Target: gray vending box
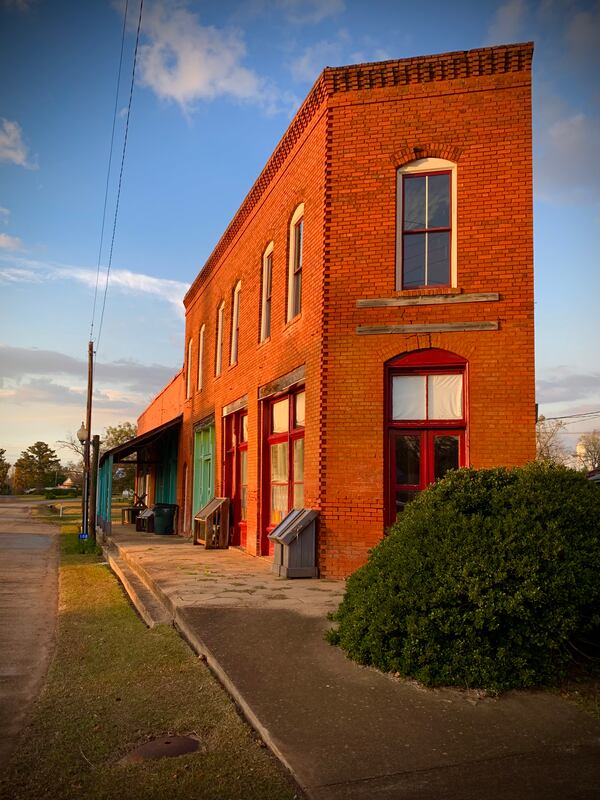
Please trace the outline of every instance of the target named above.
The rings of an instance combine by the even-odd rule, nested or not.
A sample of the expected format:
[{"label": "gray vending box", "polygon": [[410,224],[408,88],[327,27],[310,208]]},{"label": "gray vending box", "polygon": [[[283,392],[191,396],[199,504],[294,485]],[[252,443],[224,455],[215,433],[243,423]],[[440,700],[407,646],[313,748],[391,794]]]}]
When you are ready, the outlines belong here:
[{"label": "gray vending box", "polygon": [[318,577],[318,569],[316,565],[316,527],[318,512],[310,509],[293,509],[271,533],[268,538],[273,541],[275,546],[274,559],[272,570],[276,575],[287,578]]}]

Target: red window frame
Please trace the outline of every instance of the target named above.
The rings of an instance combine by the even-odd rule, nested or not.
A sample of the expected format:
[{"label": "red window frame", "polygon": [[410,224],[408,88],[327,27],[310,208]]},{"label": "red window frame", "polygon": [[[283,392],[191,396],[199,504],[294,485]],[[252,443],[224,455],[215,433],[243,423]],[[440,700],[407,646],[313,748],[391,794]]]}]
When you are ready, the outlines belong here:
[{"label": "red window frame", "polygon": [[[402,208],[401,231],[402,289],[410,289],[437,286],[450,286],[452,277],[452,170],[433,170],[420,172],[402,173]],[[405,195],[407,181],[418,178],[443,175],[448,175],[448,226],[416,228],[407,229],[404,227],[406,206]],[[424,283],[407,285],[405,277],[406,273],[405,266],[405,249],[404,244],[407,237],[420,234],[425,236],[426,244],[430,233],[448,232],[448,259],[447,272],[448,278],[445,283],[429,283],[427,272],[427,260],[424,266]]]},{"label": "red window frame", "polygon": [[[294,443],[305,437],[305,425],[298,425],[296,418],[296,396],[306,393],[304,387],[299,387],[291,391],[265,400],[264,413],[265,434],[264,439],[265,444],[263,454],[263,517],[264,523],[262,527],[263,533],[261,537],[261,554],[273,554],[273,543],[267,538],[269,533],[279,524],[271,521],[272,503],[272,489],[273,485],[287,486],[287,513],[293,508],[295,490],[300,484],[304,487],[304,476],[302,481],[297,481],[294,469]],[[271,478],[271,451],[272,445],[287,443],[287,482],[273,482]],[[288,399],[288,431],[273,433],[273,406],[284,399]]]},{"label": "red window frame", "polygon": [[[413,352],[392,360],[386,365],[385,376],[385,472],[386,476],[385,507],[386,525],[391,525],[396,519],[396,492],[419,492],[435,480],[435,440],[442,436],[458,436],[458,466],[465,466],[468,462],[468,364],[465,358],[453,353],[436,348]],[[393,420],[393,377],[415,375],[425,377],[425,413],[428,414],[428,375],[451,375],[462,374],[462,418],[453,419]],[[420,442],[419,483],[397,483],[395,455],[396,439],[401,436],[414,436]]]}]

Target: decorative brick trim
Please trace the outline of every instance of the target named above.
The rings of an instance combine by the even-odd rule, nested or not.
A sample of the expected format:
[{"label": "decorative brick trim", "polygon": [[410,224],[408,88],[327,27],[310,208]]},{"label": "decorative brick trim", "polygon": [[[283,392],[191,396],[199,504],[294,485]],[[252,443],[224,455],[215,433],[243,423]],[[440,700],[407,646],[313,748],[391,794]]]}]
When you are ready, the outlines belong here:
[{"label": "decorative brick trim", "polygon": [[441,158],[457,164],[462,153],[462,148],[444,143],[421,143],[413,145],[406,144],[391,156],[391,160],[394,165],[399,168],[411,162],[425,158]]},{"label": "decorative brick trim", "polygon": [[[184,298],[184,306],[188,307],[201,284],[206,281],[255,207],[321,106],[331,96],[340,92],[370,90],[386,87],[461,79],[513,72],[526,72],[531,69],[533,42],[467,50],[436,55],[324,69],[297,113],[262,171]],[[398,156],[409,161],[430,156],[457,161],[461,149],[443,144],[419,144],[399,151]]]}]

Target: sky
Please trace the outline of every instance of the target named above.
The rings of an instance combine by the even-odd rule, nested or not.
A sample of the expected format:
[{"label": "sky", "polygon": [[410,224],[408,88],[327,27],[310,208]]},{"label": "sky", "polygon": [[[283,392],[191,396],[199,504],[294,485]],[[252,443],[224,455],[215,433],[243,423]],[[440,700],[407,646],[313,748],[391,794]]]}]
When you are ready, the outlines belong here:
[{"label": "sky", "polygon": [[[182,366],[184,325],[182,297],[211,252],[323,67],[407,57],[534,39],[534,147],[536,330],[536,383],[540,412],[549,417],[600,410],[600,157],[600,2],[553,0],[406,3],[401,0],[220,0],[144,0],[117,223],[113,228],[140,0],[128,0],[120,86],[116,94],[126,0],[0,0],[0,437],[0,446],[11,463],[33,442],[43,439],[69,459],[56,443],[75,433],[85,414],[87,343],[91,334],[97,349],[93,433],[135,417]],[[566,440],[573,449],[579,433],[600,425],[598,418],[569,424]],[[108,167],[115,107],[114,142],[110,173]],[[104,289],[112,241],[111,278]]]}]

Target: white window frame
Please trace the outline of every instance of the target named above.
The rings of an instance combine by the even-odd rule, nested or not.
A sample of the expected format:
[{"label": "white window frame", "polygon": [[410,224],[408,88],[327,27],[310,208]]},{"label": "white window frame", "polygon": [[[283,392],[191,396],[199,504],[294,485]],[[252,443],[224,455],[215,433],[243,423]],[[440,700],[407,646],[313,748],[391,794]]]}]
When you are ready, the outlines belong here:
[{"label": "white window frame", "polygon": [[224,321],[224,312],[225,304],[223,300],[219,305],[217,311],[216,349],[215,350],[215,377],[221,376],[222,368],[223,333]]},{"label": "white window frame", "polygon": [[190,337],[188,342],[187,355],[186,387],[186,399],[190,399],[191,395],[192,379],[191,381],[192,369],[192,357],[193,337]]},{"label": "white window frame", "polygon": [[267,332],[266,324],[267,290],[268,283],[267,278],[267,273],[269,265],[269,257],[271,257],[271,293],[272,291],[272,257],[274,250],[274,243],[272,240],[268,245],[263,254],[262,261],[262,280],[261,303],[261,316],[260,343],[271,337],[270,336],[272,317],[272,304],[269,317],[269,328]]},{"label": "white window frame", "polygon": [[[409,163],[397,170],[396,199],[397,212],[396,221],[396,291],[403,291],[403,271],[402,267],[403,245],[403,190],[403,176],[413,173],[442,171],[451,173],[451,188],[450,211],[451,216],[450,273],[450,286],[456,288],[457,284],[457,167],[456,163],[440,158],[423,158]],[[436,287],[421,287],[428,290]]]},{"label": "white window frame", "polygon": [[[304,218],[304,203],[301,203],[295,210],[290,222],[289,231],[289,245],[288,268],[288,289],[287,320],[288,322],[301,313],[301,307],[295,315],[294,312],[295,301],[294,292],[294,275],[295,253],[295,227],[299,221]],[[303,232],[303,240],[302,245],[304,245],[304,229]]]},{"label": "white window frame", "polygon": [[238,358],[239,332],[240,292],[241,294],[241,281],[238,281],[235,286],[233,291],[232,304],[231,340],[230,353],[230,366],[237,364]]},{"label": "white window frame", "polygon": [[202,324],[199,332],[198,345],[198,367],[197,386],[197,390],[200,391],[203,389],[203,366],[204,354],[205,332],[206,324]]}]

